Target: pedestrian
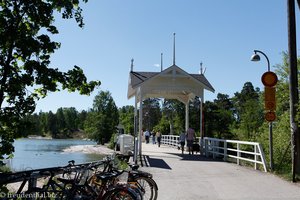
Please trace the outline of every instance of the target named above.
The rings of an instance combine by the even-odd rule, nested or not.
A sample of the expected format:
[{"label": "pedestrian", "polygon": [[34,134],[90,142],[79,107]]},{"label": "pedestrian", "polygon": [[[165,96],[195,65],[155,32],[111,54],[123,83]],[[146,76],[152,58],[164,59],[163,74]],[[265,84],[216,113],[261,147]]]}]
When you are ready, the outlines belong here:
[{"label": "pedestrian", "polygon": [[161,141],[161,133],[162,132],[158,131],[157,130],[156,135],[158,146],[159,147],[160,147]]},{"label": "pedestrian", "polygon": [[149,142],[150,133],[148,129],[144,132],[144,134],[146,142],[147,145]]},{"label": "pedestrian", "polygon": [[193,155],[193,148],[192,150],[193,146],[193,142],[195,138],[195,133],[194,129],[190,128],[189,127],[186,134],[187,144],[187,145],[189,153],[190,154],[192,153]]},{"label": "pedestrian", "polygon": [[179,137],[179,142],[181,147],[182,153],[183,155],[184,153],[184,149],[186,138],[186,134],[183,132],[182,132]]},{"label": "pedestrian", "polygon": [[156,144],[156,134],[154,130],[153,130],[151,134],[152,134],[152,144]]}]

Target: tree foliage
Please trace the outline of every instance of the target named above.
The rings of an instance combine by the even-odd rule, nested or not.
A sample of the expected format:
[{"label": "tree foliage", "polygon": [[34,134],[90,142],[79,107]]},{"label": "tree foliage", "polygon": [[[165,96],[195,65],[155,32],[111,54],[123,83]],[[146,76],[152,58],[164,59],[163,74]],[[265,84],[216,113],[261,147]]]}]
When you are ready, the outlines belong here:
[{"label": "tree foliage", "polygon": [[129,133],[133,134],[134,132],[134,107],[132,106],[123,106],[123,107],[119,109],[120,122],[124,127],[124,129],[125,133]]},{"label": "tree foliage", "polygon": [[246,139],[251,140],[255,140],[258,133],[259,129],[263,122],[263,112],[262,103],[260,98],[261,94],[258,87],[255,90],[251,82],[246,82],[243,87],[240,93],[236,92],[233,98],[233,101],[235,109],[235,115],[236,121],[235,126],[237,134],[239,134],[238,138],[244,140]]},{"label": "tree foliage", "polygon": [[[179,101],[175,99],[164,99],[162,107],[162,114],[163,116],[161,120],[162,120],[160,124],[160,131],[164,134],[173,134],[177,135],[181,133],[185,129],[184,124],[185,114],[185,110],[184,104]],[[168,121],[168,127],[167,125],[166,127],[167,123]]]},{"label": "tree foliage", "polygon": [[118,125],[119,121],[119,117],[118,108],[117,108],[113,99],[111,95],[108,91],[100,91],[95,97],[94,99],[93,106],[92,110],[88,113],[85,123],[84,127],[90,138],[101,144],[108,142],[113,134],[116,133],[116,126]]},{"label": "tree foliage", "polygon": [[219,93],[218,95],[217,93],[217,99],[216,99],[212,102],[207,101],[204,105],[204,118],[205,122],[204,124],[205,128],[205,132],[204,135],[208,137],[213,137],[231,139],[235,136],[234,135],[231,131],[231,127],[234,122],[234,109],[232,100],[228,95]]},{"label": "tree foliage", "polygon": [[[50,56],[60,47],[60,43],[51,40],[50,36],[59,33],[58,29],[54,25],[55,13],[61,13],[63,19],[75,18],[79,26],[84,27],[83,18],[81,14],[82,10],[79,5],[79,0],[16,0],[12,1],[2,0],[0,4],[0,96],[0,162],[4,156],[12,153],[14,149],[12,143],[22,125],[21,120],[28,114],[34,112],[35,108],[35,103],[38,99],[46,96],[49,91],[54,92],[60,89],[66,89],[71,92],[78,91],[82,94],[88,94],[101,82],[95,81],[88,82],[81,68],[77,66],[66,72],[62,72],[57,68],[51,68]],[[87,0],[82,1],[87,3]],[[55,129],[51,130],[55,132]]]},{"label": "tree foliage", "polygon": [[144,130],[149,129],[147,130],[152,131],[153,127],[158,123],[161,117],[161,110],[160,106],[159,99],[155,98],[149,98],[143,101],[143,128]]}]

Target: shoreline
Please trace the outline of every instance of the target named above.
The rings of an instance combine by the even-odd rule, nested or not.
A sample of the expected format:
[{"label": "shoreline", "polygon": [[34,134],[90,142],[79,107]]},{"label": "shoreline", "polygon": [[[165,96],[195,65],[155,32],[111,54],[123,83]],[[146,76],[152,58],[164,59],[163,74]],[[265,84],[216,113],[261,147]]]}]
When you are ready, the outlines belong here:
[{"label": "shoreline", "polygon": [[64,149],[63,148],[63,153],[72,153],[79,152],[89,154],[111,154],[115,151],[112,149],[111,149],[104,145],[75,145],[68,147]]}]

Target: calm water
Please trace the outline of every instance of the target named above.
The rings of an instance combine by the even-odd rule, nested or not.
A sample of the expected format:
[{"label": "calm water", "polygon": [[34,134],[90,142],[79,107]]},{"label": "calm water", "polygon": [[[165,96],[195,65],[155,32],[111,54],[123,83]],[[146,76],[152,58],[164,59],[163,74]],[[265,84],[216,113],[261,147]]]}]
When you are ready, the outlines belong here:
[{"label": "calm water", "polygon": [[15,149],[14,158],[9,161],[8,164],[13,171],[19,171],[33,169],[45,168],[50,167],[63,166],[67,165],[69,160],[75,160],[75,164],[79,164],[82,163],[102,159],[103,155],[95,154],[87,154],[78,152],[74,153],[66,153],[62,150],[73,145],[79,145],[96,144],[95,142],[82,140],[64,139],[19,139],[14,142]]}]

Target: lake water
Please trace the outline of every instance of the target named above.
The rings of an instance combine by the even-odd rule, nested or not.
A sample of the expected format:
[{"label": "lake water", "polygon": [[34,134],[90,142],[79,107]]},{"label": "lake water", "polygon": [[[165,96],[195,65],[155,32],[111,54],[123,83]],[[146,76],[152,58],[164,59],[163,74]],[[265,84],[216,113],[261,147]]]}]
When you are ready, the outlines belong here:
[{"label": "lake water", "polygon": [[75,164],[78,164],[97,160],[102,159],[104,155],[94,154],[87,154],[78,152],[74,153],[66,153],[62,150],[73,145],[92,145],[96,144],[95,142],[83,140],[63,139],[19,139],[14,142],[15,151],[13,159],[9,160],[8,164],[13,171],[18,171],[34,169],[53,167],[59,166],[63,166],[67,165],[69,160],[75,160]]}]

